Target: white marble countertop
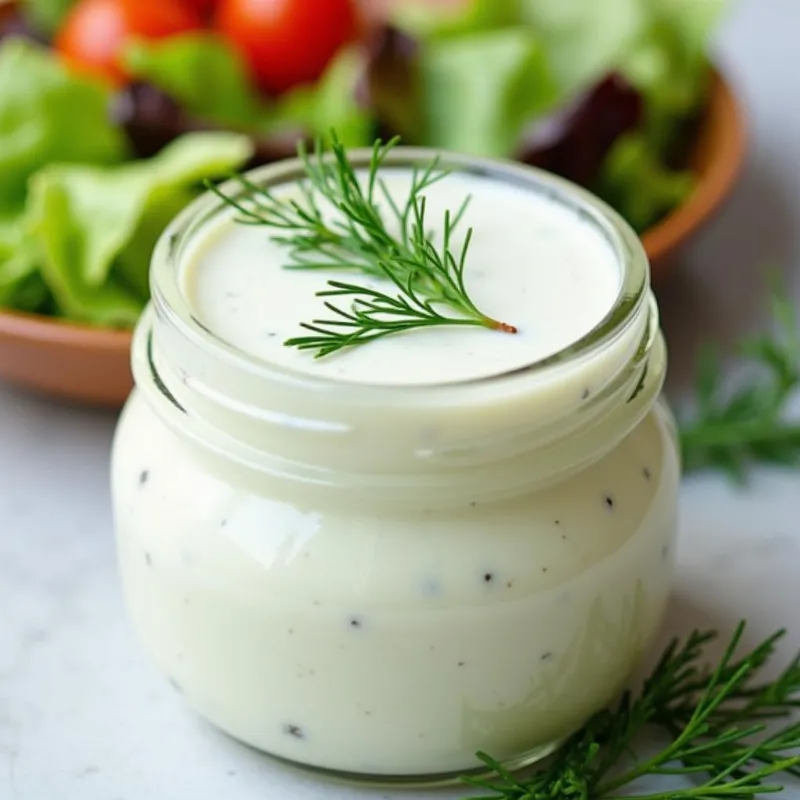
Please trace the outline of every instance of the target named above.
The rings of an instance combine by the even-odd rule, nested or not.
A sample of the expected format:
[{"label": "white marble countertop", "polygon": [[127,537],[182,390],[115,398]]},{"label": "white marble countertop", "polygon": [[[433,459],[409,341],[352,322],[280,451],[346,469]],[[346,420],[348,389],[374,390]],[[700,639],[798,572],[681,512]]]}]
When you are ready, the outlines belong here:
[{"label": "white marble countertop", "polygon": [[[358,792],[294,775],[221,735],[189,713],[140,653],[124,615],[115,567],[107,481],[109,447],[114,416],[66,407],[0,387],[0,800],[277,800],[284,797],[341,800]],[[666,327],[673,353],[672,390],[679,393],[696,341],[707,334],[724,339],[758,324],[763,294],[762,268],[773,264],[791,271],[800,266],[800,67],[796,53],[800,6],[796,0],[744,0],[736,5],[719,38],[720,59],[743,97],[753,123],[753,145],[747,172],[732,202],[711,229],[697,241],[662,296]],[[757,472],[747,490],[734,489],[716,476],[693,477],[684,483],[678,577],[665,635],[699,626],[727,630],[746,616],[751,639],[788,626],[787,648],[800,646],[800,580],[800,472]],[[791,280],[800,307],[799,281]]]}]

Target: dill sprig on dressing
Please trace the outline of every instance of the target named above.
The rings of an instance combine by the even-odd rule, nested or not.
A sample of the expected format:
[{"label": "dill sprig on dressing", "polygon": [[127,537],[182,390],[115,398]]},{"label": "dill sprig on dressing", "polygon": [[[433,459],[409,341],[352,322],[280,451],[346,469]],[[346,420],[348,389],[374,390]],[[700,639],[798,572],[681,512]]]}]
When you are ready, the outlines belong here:
[{"label": "dill sprig on dressing", "polygon": [[[788,717],[800,704],[795,698],[800,688],[800,654],[772,682],[758,682],[758,674],[774,654],[783,631],[777,632],[741,657],[735,657],[746,626],[742,621],[736,629],[716,667],[709,671],[704,660],[705,647],[717,637],[714,632],[693,632],[682,645],[677,639],[667,648],[637,697],[626,693],[615,709],[597,713],[543,768],[524,778],[510,775],[496,760],[482,753],[478,756],[496,775],[488,779],[464,779],[466,783],[482,788],[484,800],[609,800],[622,797],[631,800],[721,800],[725,798],[749,798],[784,788],[773,781],[778,774],[800,776],[800,724],[791,722],[780,728],[766,723]],[[653,727],[666,735],[666,745],[641,757],[636,752],[642,734]],[[668,783],[660,790],[642,791],[640,781],[653,775]],[[677,775],[684,785],[672,787]]]},{"label": "dill sprig on dressing", "polygon": [[[307,270],[339,270],[385,280],[388,287],[351,280],[328,280],[324,288],[316,293],[332,316],[299,324],[310,333],[285,340],[285,345],[315,352],[318,358],[355,345],[361,345],[392,334],[432,326],[477,326],[508,333],[517,333],[515,326],[492,318],[478,309],[468,293],[464,276],[472,229],[467,229],[458,253],[453,246],[454,235],[468,204],[469,196],[456,211],[445,211],[438,245],[427,226],[425,190],[449,174],[435,158],[426,166],[413,169],[409,194],[401,204],[392,197],[381,175],[387,155],[400,139],[375,143],[366,173],[361,180],[335,133],[331,137],[330,155],[326,155],[319,140],[312,152],[298,148],[306,179],[298,184],[300,199],[278,198],[269,188],[257,185],[242,175],[236,176],[242,192],[234,197],[215,187],[210,187],[223,201],[238,211],[237,221],[244,224],[262,226],[278,231],[271,239],[288,247],[288,268]],[[336,212],[323,215],[322,201]],[[342,298],[339,305],[331,298]]]}]

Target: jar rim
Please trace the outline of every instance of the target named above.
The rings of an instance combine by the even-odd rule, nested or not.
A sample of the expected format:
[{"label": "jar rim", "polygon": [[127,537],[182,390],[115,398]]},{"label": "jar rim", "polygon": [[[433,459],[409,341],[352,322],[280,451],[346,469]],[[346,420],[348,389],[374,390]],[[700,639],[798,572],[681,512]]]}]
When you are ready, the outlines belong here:
[{"label": "jar rim", "polygon": [[[192,202],[172,220],[159,239],[153,253],[150,276],[154,308],[157,314],[184,339],[232,367],[250,374],[286,384],[302,385],[313,392],[334,389],[339,393],[356,394],[368,389],[372,396],[438,394],[541,376],[576,358],[584,358],[604,348],[632,322],[649,294],[650,282],[648,260],[640,239],[618,212],[587,190],[565,179],[534,167],[512,161],[478,157],[429,148],[398,146],[389,151],[384,162],[389,168],[427,166],[435,157],[443,169],[533,190],[571,208],[597,228],[613,248],[621,269],[621,280],[615,301],[601,320],[578,339],[554,353],[526,364],[489,375],[420,384],[392,384],[337,380],[330,376],[319,376],[268,361],[246,352],[217,335],[196,317],[180,284],[180,261],[183,245],[215,218],[227,206],[214,192],[208,191]],[[301,159],[294,157],[256,168],[245,173],[248,180],[259,185],[274,186],[291,183],[305,176]],[[373,155],[373,149],[361,148],[348,151],[349,160],[357,168],[367,168]],[[243,190],[236,178],[221,184],[220,190],[232,197]]]}]

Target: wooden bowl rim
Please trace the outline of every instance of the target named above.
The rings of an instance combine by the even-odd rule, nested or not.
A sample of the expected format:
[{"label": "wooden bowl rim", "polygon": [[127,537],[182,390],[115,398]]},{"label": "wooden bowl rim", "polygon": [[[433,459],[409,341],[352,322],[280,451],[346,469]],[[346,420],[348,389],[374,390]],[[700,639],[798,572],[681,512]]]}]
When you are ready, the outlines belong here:
[{"label": "wooden bowl rim", "polygon": [[130,346],[133,330],[104,328],[44,315],[3,309],[0,313],[0,337],[33,343],[49,344],[60,347],[70,348],[77,347],[99,351],[126,351]]},{"label": "wooden bowl rim", "polygon": [[[651,264],[665,255],[688,237],[714,213],[730,190],[743,166],[747,143],[746,125],[743,111],[730,85],[719,71],[715,68],[709,106],[716,104],[721,112],[731,123],[721,138],[706,172],[688,199],[658,224],[644,232],[642,239]],[[0,313],[0,337],[67,348],[77,347],[98,352],[118,351],[127,354],[131,343],[132,331],[99,327],[42,315],[3,309]]]}]

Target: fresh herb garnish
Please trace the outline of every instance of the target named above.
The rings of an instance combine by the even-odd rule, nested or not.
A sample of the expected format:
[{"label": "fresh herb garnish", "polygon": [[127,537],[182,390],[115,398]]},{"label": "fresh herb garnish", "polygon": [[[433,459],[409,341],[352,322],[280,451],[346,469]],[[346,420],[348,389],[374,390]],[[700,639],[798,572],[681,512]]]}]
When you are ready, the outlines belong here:
[{"label": "fresh herb garnish", "polygon": [[747,340],[740,347],[740,354],[765,374],[762,380],[751,380],[733,392],[726,392],[718,355],[709,349],[703,353],[697,378],[697,411],[694,418],[681,422],[680,436],[685,471],[713,468],[725,471],[738,481],[744,480],[748,464],[755,463],[794,465],[800,464],[800,424],[786,420],[786,407],[800,388],[800,331],[797,318],[791,302],[782,292],[775,290],[772,299],[772,312],[777,328],[776,336],[765,335]]},{"label": "fresh herb garnish", "polygon": [[[440,245],[436,245],[427,227],[424,191],[447,175],[436,158],[425,167],[413,169],[409,195],[401,205],[394,200],[380,174],[388,152],[399,142],[397,137],[385,144],[376,140],[365,177],[360,181],[343,145],[333,134],[330,157],[326,157],[319,141],[310,155],[302,146],[298,150],[307,179],[299,184],[301,199],[283,199],[240,175],[235,177],[243,190],[241,196],[231,196],[214,187],[210,187],[226,203],[237,210],[239,223],[265,226],[280,231],[271,239],[289,247],[289,269],[338,269],[388,281],[392,287],[385,291],[377,284],[332,280],[316,296],[350,300],[345,308],[327,300],[324,304],[333,317],[300,323],[312,335],[290,338],[283,344],[315,352],[316,358],[404,331],[433,326],[470,325],[510,333],[518,331],[514,326],[491,318],[476,307],[465,286],[464,270],[473,229],[467,229],[458,255],[453,247],[454,234],[466,208],[468,197],[456,212],[445,211]],[[337,213],[324,216],[320,201],[330,205]],[[387,215],[398,232],[390,232]],[[444,307],[458,313],[445,314]]]},{"label": "fresh herb garnish", "polygon": [[[800,723],[767,730],[767,721],[788,716],[800,703],[794,696],[800,689],[800,654],[770,683],[758,683],[758,672],[767,664],[784,632],[777,632],[742,657],[734,656],[745,629],[743,621],[736,629],[718,665],[710,673],[705,666],[704,647],[717,637],[714,632],[693,632],[683,644],[674,639],[646,681],[637,699],[626,693],[615,710],[602,711],[572,737],[547,766],[528,777],[515,778],[490,756],[478,755],[497,775],[489,779],[464,779],[468,783],[488,791],[483,800],[607,800],[618,797],[639,800],[720,800],[724,798],[746,798],[783,789],[769,780],[780,773],[800,776]],[[669,743],[659,751],[640,759],[633,750],[638,736],[653,726],[669,736]],[[636,783],[646,776],[677,776],[688,778],[689,786],[637,794]]]}]

